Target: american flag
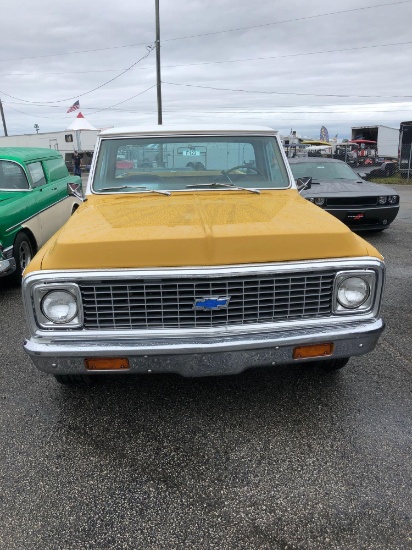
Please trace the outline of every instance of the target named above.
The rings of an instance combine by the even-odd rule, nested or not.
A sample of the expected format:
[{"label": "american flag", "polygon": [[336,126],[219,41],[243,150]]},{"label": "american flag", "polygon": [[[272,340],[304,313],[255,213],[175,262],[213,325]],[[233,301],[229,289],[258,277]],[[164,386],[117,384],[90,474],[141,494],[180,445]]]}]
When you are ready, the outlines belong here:
[{"label": "american flag", "polygon": [[68,113],[72,112],[80,108],[79,100],[78,100],[67,110],[67,114]]}]

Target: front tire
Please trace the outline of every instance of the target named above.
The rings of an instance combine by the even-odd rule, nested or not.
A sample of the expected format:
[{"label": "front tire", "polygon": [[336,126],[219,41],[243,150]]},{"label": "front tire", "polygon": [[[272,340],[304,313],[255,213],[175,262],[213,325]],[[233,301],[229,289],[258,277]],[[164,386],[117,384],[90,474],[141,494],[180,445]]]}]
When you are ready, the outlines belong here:
[{"label": "front tire", "polygon": [[10,277],[14,282],[20,283],[21,281],[23,271],[28,265],[33,257],[33,248],[31,243],[27,235],[23,232],[18,234],[15,240],[13,247],[13,256],[16,262],[16,269],[14,273]]}]

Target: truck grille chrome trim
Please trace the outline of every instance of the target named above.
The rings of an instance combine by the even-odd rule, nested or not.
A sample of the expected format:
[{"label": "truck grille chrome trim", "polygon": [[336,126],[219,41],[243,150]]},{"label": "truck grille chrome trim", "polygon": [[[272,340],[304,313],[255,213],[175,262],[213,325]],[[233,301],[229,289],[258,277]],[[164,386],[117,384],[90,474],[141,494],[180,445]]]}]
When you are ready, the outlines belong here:
[{"label": "truck grille chrome trim", "polygon": [[[315,272],[260,274],[209,278],[200,275],[184,279],[178,277],[153,279],[117,279],[97,281],[83,280],[79,281],[84,311],[84,326],[86,330],[186,329],[219,327],[288,321],[296,319],[326,317],[332,314],[332,298],[335,270]],[[201,310],[192,308],[194,301],[209,296],[231,296],[230,302],[225,309]]]}]

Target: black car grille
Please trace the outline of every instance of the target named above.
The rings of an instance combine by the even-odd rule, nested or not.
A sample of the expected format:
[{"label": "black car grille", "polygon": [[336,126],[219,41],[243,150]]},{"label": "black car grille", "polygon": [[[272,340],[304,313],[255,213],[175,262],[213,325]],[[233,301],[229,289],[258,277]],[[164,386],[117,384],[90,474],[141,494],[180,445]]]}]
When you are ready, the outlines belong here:
[{"label": "black car grille", "polygon": [[377,197],[373,196],[368,196],[364,197],[328,197],[326,200],[326,206],[346,207],[353,208],[351,207],[359,208],[373,206],[377,206]]},{"label": "black car grille", "polygon": [[[143,279],[133,280],[83,281],[79,283],[82,295],[84,314],[84,325],[86,329],[137,329],[192,328],[213,327],[262,323],[326,316],[331,315],[334,271],[319,271],[321,272],[236,276],[208,278],[204,277],[186,278]],[[194,309],[195,300],[230,296],[228,308],[203,311]]]}]

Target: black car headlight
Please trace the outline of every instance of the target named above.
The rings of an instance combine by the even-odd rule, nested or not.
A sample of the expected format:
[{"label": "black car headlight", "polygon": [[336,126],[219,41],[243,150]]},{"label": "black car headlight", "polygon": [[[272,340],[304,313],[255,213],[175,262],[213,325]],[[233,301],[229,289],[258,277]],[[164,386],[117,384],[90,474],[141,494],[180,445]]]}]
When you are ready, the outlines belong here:
[{"label": "black car headlight", "polygon": [[397,204],[399,199],[400,198],[396,195],[392,195],[388,197],[388,203],[394,205],[392,204]]},{"label": "black car headlight", "polygon": [[317,197],[314,199],[314,203],[319,206],[323,206],[325,203],[325,198],[321,197]]},{"label": "black car headlight", "polygon": [[378,199],[378,203],[379,205],[383,205],[386,204],[386,203],[388,199],[386,196],[379,196]]}]

